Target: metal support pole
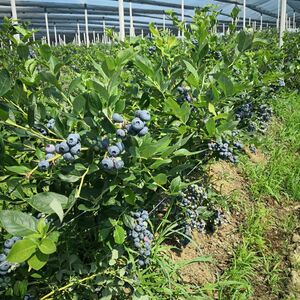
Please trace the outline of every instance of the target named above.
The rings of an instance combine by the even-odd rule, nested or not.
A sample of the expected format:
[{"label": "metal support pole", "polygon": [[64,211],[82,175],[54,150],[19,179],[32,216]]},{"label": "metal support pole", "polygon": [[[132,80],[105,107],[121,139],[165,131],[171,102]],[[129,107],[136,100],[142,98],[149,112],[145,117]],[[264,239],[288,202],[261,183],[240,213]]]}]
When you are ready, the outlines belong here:
[{"label": "metal support pole", "polygon": [[36,40],[35,36],[35,32],[33,30],[32,36],[34,42]]},{"label": "metal support pole", "polygon": [[223,35],[225,35],[225,29],[226,31],[225,27],[225,23],[223,23],[222,26],[223,31]]},{"label": "metal support pole", "polygon": [[[18,24],[17,19],[17,15],[16,4],[15,0],[11,0],[11,10],[13,22],[13,24],[17,25]],[[20,40],[20,36],[21,35],[18,34],[14,35],[14,36],[16,40]]]},{"label": "metal support pole", "polygon": [[261,13],[260,20],[260,31],[262,31],[263,27],[263,16]]},{"label": "metal support pole", "polygon": [[281,0],[280,23],[279,40],[279,47],[282,47],[283,43],[283,38],[284,32],[286,28],[286,16],[287,0]]},{"label": "metal support pole", "polygon": [[66,45],[66,37],[64,33],[63,37],[64,45]]},{"label": "metal support pole", "polygon": [[144,30],[142,28],[141,33],[142,38],[144,38]]},{"label": "metal support pole", "polygon": [[277,9],[278,7],[277,20],[277,29],[279,29],[280,15],[280,8],[281,0],[278,0],[277,7],[278,5]]},{"label": "metal support pole", "polygon": [[47,40],[48,45],[51,46],[50,35],[49,31],[48,18],[48,14],[45,8],[45,22],[46,26]]},{"label": "metal support pole", "polygon": [[[181,0],[181,20],[183,23],[185,19],[184,18],[184,0]],[[182,38],[184,38],[184,31],[183,29],[181,36],[182,34]]]},{"label": "metal support pole", "polygon": [[296,29],[296,14],[294,9],[293,14],[293,29]]},{"label": "metal support pole", "polygon": [[164,32],[166,28],[165,15],[166,14],[163,14],[163,28]]},{"label": "metal support pole", "polygon": [[94,45],[96,41],[96,34],[94,30],[93,32],[93,41]]},{"label": "metal support pole", "polygon": [[246,0],[243,0],[243,29],[246,29]]},{"label": "metal support pole", "polygon": [[251,28],[251,17],[249,17],[249,25]]},{"label": "metal support pole", "polygon": [[134,37],[135,35],[133,21],[132,5],[131,1],[129,4],[130,21],[130,37]]},{"label": "metal support pole", "polygon": [[106,27],[105,20],[103,20],[103,43],[106,44]]},{"label": "metal support pole", "polygon": [[85,9],[85,31],[86,41],[86,45],[88,48],[90,43],[89,40],[89,36],[88,21],[88,15],[87,10],[87,6],[86,4],[84,5]]},{"label": "metal support pole", "polygon": [[55,46],[59,45],[58,44],[57,33],[56,27],[56,24],[54,22],[54,32],[55,42]]},{"label": "metal support pole", "polygon": [[118,0],[119,6],[119,39],[122,41],[124,41],[125,37],[125,32],[124,15],[124,5],[123,0]]},{"label": "metal support pole", "polygon": [[80,30],[80,26],[78,20],[77,21],[77,35],[78,45],[81,46],[81,41]]}]

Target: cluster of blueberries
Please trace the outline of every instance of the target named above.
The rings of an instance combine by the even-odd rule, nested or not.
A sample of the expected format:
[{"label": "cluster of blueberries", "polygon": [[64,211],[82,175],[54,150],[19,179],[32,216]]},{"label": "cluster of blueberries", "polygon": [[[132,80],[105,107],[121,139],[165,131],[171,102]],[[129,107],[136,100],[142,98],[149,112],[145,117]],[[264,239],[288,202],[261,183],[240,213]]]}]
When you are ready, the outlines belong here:
[{"label": "cluster of blueberries", "polygon": [[[7,262],[6,258],[14,244],[19,240],[21,240],[21,238],[19,237],[12,237],[4,242],[4,249],[2,254],[0,254],[0,280],[2,275],[3,276],[4,276],[16,269],[19,265],[19,264]],[[2,283],[8,281],[3,278],[2,279]]]},{"label": "cluster of blueberries", "polygon": [[155,47],[157,46],[150,46],[148,49],[148,53],[151,55],[155,53],[157,48]]},{"label": "cluster of blueberries", "polygon": [[191,184],[186,190],[182,192],[179,198],[180,199],[179,204],[183,210],[184,214],[184,219],[183,223],[184,229],[184,233],[187,237],[182,240],[182,244],[185,245],[189,243],[191,235],[193,230],[196,230],[201,233],[205,232],[209,228],[207,227],[213,228],[211,227],[219,226],[223,224],[223,215],[219,210],[214,210],[211,212],[211,216],[209,220],[205,220],[201,218],[201,211],[206,211],[207,209],[206,203],[207,205],[208,196],[206,191],[202,185],[198,184]]},{"label": "cluster of blueberries", "polygon": [[51,118],[50,121],[49,119],[46,125],[47,128],[49,129],[53,129],[55,125],[55,119]]},{"label": "cluster of blueberries", "polygon": [[135,221],[135,224],[132,230],[130,230],[129,235],[132,242],[134,246],[137,250],[139,253],[138,263],[141,267],[145,266],[150,263],[149,262],[149,258],[151,254],[151,243],[153,239],[153,234],[147,229],[148,225],[149,215],[147,211],[145,210],[141,210],[143,211],[132,212],[131,214]]},{"label": "cluster of blueberries", "polygon": [[[265,104],[261,105],[257,108],[255,109],[252,103],[245,103],[240,106],[236,109],[235,114],[236,120],[240,122],[243,126],[245,126],[247,131],[249,132],[253,132],[258,130],[262,132],[265,132],[267,128],[267,124],[270,120],[272,116],[273,113],[272,108]],[[252,119],[254,117],[255,117],[257,121],[257,125]]]},{"label": "cluster of blueberries", "polygon": [[[45,136],[48,135],[48,131],[42,127],[38,125],[34,125],[34,128],[38,130],[41,134]],[[53,129],[55,125],[55,120],[52,118],[47,122],[46,127],[49,129]]]},{"label": "cluster of blueberries", "polygon": [[258,153],[257,152],[257,150],[255,146],[255,145],[251,144],[249,147],[250,152],[254,154]]},{"label": "cluster of blueberries", "polygon": [[99,149],[102,148],[106,149],[108,153],[108,157],[105,157],[101,162],[102,167],[107,170],[119,170],[124,167],[124,163],[122,159],[118,156],[126,149],[122,141],[126,139],[127,135],[137,135],[141,137],[146,135],[149,131],[148,127],[144,124],[151,119],[150,113],[146,110],[137,110],[135,113],[135,117],[130,123],[126,123],[123,116],[117,113],[113,113],[112,119],[115,124],[119,124],[119,127],[116,131],[116,138],[119,140],[113,145],[109,145],[109,141],[107,138],[101,141]]},{"label": "cluster of blueberries", "polygon": [[284,85],[286,85],[284,80],[282,79],[278,79],[276,83],[277,84],[272,84],[271,83],[270,88],[274,91],[280,90],[278,89],[286,86]]},{"label": "cluster of blueberries", "polygon": [[177,99],[177,102],[181,104],[182,103],[186,101],[189,103],[191,103],[193,100],[189,93],[189,90],[184,87],[180,86],[177,88],[177,92],[178,91],[180,95]]},{"label": "cluster of blueberries", "polygon": [[45,171],[49,168],[50,164],[49,160],[55,156],[55,153],[60,154],[61,154],[66,161],[71,161],[75,160],[75,156],[79,154],[81,149],[80,139],[80,135],[76,133],[74,134],[70,134],[67,138],[67,140],[55,145],[51,144],[48,144],[45,148],[45,152],[46,154],[45,159],[40,161],[38,165],[38,166],[41,171]]},{"label": "cluster of blueberries", "polygon": [[211,152],[212,150],[216,156],[224,160],[227,160],[233,163],[238,163],[238,157],[234,154],[235,150],[241,151],[244,147],[242,143],[239,141],[235,141],[231,142],[230,140],[222,138],[221,138],[216,141],[217,142],[212,142],[208,143],[208,148]]}]

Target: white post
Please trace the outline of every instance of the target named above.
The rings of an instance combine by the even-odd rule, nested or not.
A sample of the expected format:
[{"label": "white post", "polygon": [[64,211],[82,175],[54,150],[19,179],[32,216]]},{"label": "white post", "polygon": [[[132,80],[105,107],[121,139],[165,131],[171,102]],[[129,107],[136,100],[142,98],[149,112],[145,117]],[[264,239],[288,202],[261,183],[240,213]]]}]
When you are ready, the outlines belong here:
[{"label": "white post", "polygon": [[106,27],[105,20],[103,20],[103,41],[105,45],[106,43]]},{"label": "white post", "polygon": [[100,41],[100,37],[98,32],[97,34],[97,41],[99,44]]},{"label": "white post", "polygon": [[123,0],[118,0],[119,6],[119,39],[122,41],[124,41],[125,37],[125,32],[124,15],[124,7]]},{"label": "white post", "polygon": [[135,35],[133,21],[132,5],[131,1],[129,4],[130,21],[130,37],[134,37]]},{"label": "white post", "polygon": [[93,32],[93,41],[94,45],[96,41],[96,34],[94,30]]},{"label": "white post", "polygon": [[77,33],[78,45],[81,46],[81,41],[80,30],[80,26],[78,20],[77,22]]},{"label": "white post", "polygon": [[251,17],[249,17],[249,25],[251,28]]},{"label": "white post", "polygon": [[291,18],[289,16],[288,21],[288,29],[292,28],[291,27]]},{"label": "white post", "polygon": [[225,35],[225,23],[222,24],[223,30],[223,35]]},{"label": "white post", "polygon": [[83,35],[83,39],[85,45],[86,43],[86,33],[84,31]]},{"label": "white post", "polygon": [[165,19],[165,13],[163,16],[163,30],[165,31],[166,24]]},{"label": "white post", "polygon": [[59,45],[62,45],[62,40],[60,34],[58,34],[58,41]]},{"label": "white post", "polygon": [[48,14],[46,10],[45,11],[45,22],[46,26],[47,40],[48,45],[51,46],[50,36],[48,22]]},{"label": "white post", "polygon": [[293,29],[296,29],[296,14],[294,9],[293,16]]},{"label": "white post", "polygon": [[[15,0],[11,0],[11,5],[12,19],[14,20],[13,24],[18,24],[17,19],[17,15],[16,4]],[[21,35],[17,34],[13,36],[17,39],[15,40],[18,40],[20,39],[20,36]]]},{"label": "white post", "polygon": [[279,46],[280,48],[283,44],[283,38],[284,32],[286,28],[286,8],[287,0],[281,0],[281,6],[280,23],[279,40]]},{"label": "white post", "polygon": [[276,21],[277,25],[277,29],[279,29],[280,15],[280,8],[281,0],[278,0],[277,7],[278,5],[277,9],[278,7],[277,19],[277,23]]},{"label": "white post", "polygon": [[89,40],[89,36],[88,21],[87,7],[86,3],[85,6],[85,28],[86,44],[86,45],[88,48],[90,43]]},{"label": "white post", "polygon": [[[181,21],[184,22],[184,0],[181,0]],[[184,38],[184,29],[182,32],[182,38]]]},{"label": "white post", "polygon": [[64,33],[63,37],[64,45],[66,45],[66,37]]},{"label": "white post", "polygon": [[56,24],[54,22],[54,32],[55,42],[55,46],[59,45],[58,44],[57,33],[56,27]]},{"label": "white post", "polygon": [[246,0],[243,0],[243,29],[246,29]]},{"label": "white post", "polygon": [[141,33],[142,39],[144,36],[144,30],[142,28]]},{"label": "white post", "polygon": [[261,13],[260,20],[260,31],[262,31],[263,27],[263,16]]},{"label": "white post", "polygon": [[32,36],[34,42],[36,40],[35,36],[35,32],[33,30]]}]

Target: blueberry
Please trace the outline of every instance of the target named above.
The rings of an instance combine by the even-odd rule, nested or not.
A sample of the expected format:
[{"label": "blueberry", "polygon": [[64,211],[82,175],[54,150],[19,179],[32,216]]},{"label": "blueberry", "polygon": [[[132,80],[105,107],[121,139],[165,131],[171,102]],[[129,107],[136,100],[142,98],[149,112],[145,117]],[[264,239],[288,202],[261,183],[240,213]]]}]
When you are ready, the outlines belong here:
[{"label": "blueberry", "polygon": [[55,155],[51,153],[47,153],[49,154],[46,154],[45,159],[48,160],[54,157]]},{"label": "blueberry", "polygon": [[60,144],[56,144],[55,147],[55,152],[57,153],[61,153],[60,150]]},{"label": "blueberry", "polygon": [[61,154],[69,152],[70,149],[68,144],[66,143],[68,142],[63,141],[65,142],[61,142],[58,147],[59,151],[60,154],[61,152]]},{"label": "blueberry", "polygon": [[147,250],[148,250],[152,247],[151,246],[149,242],[145,242],[144,245]]},{"label": "blueberry", "polygon": [[148,132],[148,130],[149,132],[148,127],[145,126],[143,129],[138,132],[138,136],[145,136]]},{"label": "blueberry", "polygon": [[110,158],[104,158],[101,162],[102,167],[105,169],[109,170],[113,169],[114,165],[114,163],[112,159]]},{"label": "blueberry", "polygon": [[0,263],[6,260],[6,255],[2,253],[1,255],[0,253]]},{"label": "blueberry", "polygon": [[135,242],[134,244],[136,248],[139,248],[140,246],[140,242]]},{"label": "blueberry", "polygon": [[123,143],[121,142],[117,142],[116,145],[119,149],[120,151],[120,153],[124,151],[125,149],[125,147]]},{"label": "blueberry", "polygon": [[145,253],[146,256],[150,256],[150,251],[148,249]]},{"label": "blueberry", "polygon": [[135,227],[135,231],[140,232],[142,229],[140,225],[136,225]]},{"label": "blueberry", "polygon": [[74,156],[69,152],[63,154],[63,158],[67,161],[71,161],[75,160]]},{"label": "blueberry", "polygon": [[116,170],[119,170],[123,168],[124,166],[124,162],[120,159],[116,160],[114,160],[114,166]]},{"label": "blueberry", "polygon": [[135,115],[136,117],[140,117],[140,112],[141,114],[142,110],[137,110],[136,112],[135,110]]},{"label": "blueberry", "polygon": [[124,138],[126,136],[126,132],[122,129],[118,129],[116,132],[116,136],[119,138]]},{"label": "blueberry", "polygon": [[108,149],[107,149],[110,155],[111,156],[115,157],[120,154],[120,149],[116,146],[115,145],[113,146],[108,147]]},{"label": "blueberry", "polygon": [[144,266],[145,264],[145,263],[141,258],[140,260],[139,258],[138,263],[140,266]]},{"label": "blueberry", "polygon": [[150,113],[146,110],[141,110],[138,116],[142,121],[146,121],[146,122],[150,120],[151,118]]},{"label": "blueberry", "polygon": [[[131,234],[133,238],[137,238],[138,237],[138,233],[137,232],[133,230]],[[0,259],[0,261],[1,261],[1,260]]]},{"label": "blueberry", "polygon": [[3,251],[5,255],[8,255],[10,251],[10,249],[8,248],[4,248]]},{"label": "blueberry", "polygon": [[47,125],[47,128],[52,129],[54,128],[55,124],[55,120],[54,119],[50,119],[47,123],[46,127]]},{"label": "blueberry", "polygon": [[72,147],[79,143],[80,140],[80,136],[77,134],[70,134],[67,139],[67,144]]},{"label": "blueberry", "polygon": [[38,167],[40,170],[41,171],[46,171],[49,167],[50,164],[49,163],[47,160],[43,160],[38,163]]},{"label": "blueberry", "polygon": [[14,240],[13,239],[9,239],[5,241],[4,246],[4,247],[9,248],[11,248],[14,244]]},{"label": "blueberry", "polygon": [[79,142],[78,144],[70,148],[70,153],[73,155],[78,155],[80,152],[81,148],[81,144]]},{"label": "blueberry", "polygon": [[2,271],[6,271],[10,268],[11,264],[10,263],[5,261],[5,262],[0,263],[0,270]]},{"label": "blueberry", "polygon": [[123,123],[124,121],[123,117],[119,114],[118,113],[114,113],[112,117],[113,122],[118,123]]},{"label": "blueberry", "polygon": [[107,149],[109,146],[109,139],[108,138],[104,138],[101,142],[102,147],[105,149]]},{"label": "blueberry", "polygon": [[138,131],[142,130],[144,128],[144,124],[142,120],[139,118],[134,118],[131,123],[133,130]]},{"label": "blueberry", "polygon": [[51,144],[48,144],[45,148],[45,152],[48,153],[54,153],[55,151],[55,145]]}]

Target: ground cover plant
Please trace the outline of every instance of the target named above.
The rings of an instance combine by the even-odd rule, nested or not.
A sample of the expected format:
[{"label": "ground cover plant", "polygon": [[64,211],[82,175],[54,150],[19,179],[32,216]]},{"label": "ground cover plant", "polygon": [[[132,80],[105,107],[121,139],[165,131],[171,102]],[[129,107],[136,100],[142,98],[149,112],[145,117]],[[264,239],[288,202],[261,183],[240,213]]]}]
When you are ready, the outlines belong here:
[{"label": "ground cover plant", "polygon": [[[296,86],[288,79],[290,72],[298,72],[292,56],[300,55],[296,50],[290,53],[288,49],[269,48],[269,41],[275,37],[270,33],[254,33],[251,29],[237,32],[233,23],[227,36],[221,37],[214,32],[218,13],[208,8],[196,11],[192,23],[186,27],[170,12],[170,17],[186,37],[182,40],[150,24],[151,37],[144,39],[139,37],[120,43],[115,38],[110,46],[92,45],[89,49],[72,45],[54,48],[30,40],[32,33],[24,26],[15,26],[6,18],[0,30],[0,41],[3,46],[0,50],[0,216],[3,250],[0,256],[0,295],[12,299],[204,299],[215,292],[225,299],[235,294],[251,295],[251,287],[246,287],[247,293],[240,293],[240,288],[224,287],[216,292],[215,287],[203,287],[181,281],[180,269],[192,264],[211,261],[210,256],[200,256],[178,262],[171,259],[171,251],[180,251],[193,241],[192,235],[195,230],[203,234],[212,234],[223,226],[225,212],[230,205],[227,199],[215,190],[207,173],[207,166],[216,161],[230,163],[234,169],[245,159],[248,148],[254,153],[265,142],[269,125],[280,106],[277,102],[283,91]],[[285,192],[296,198],[298,194],[297,183],[291,176],[288,183],[275,188],[255,181],[252,192],[255,197],[272,189],[277,200]],[[222,279],[238,281],[228,270]],[[261,174],[259,170],[248,168],[247,174]],[[235,8],[232,13],[233,20],[237,18],[238,12]],[[15,39],[15,33],[21,34],[21,41]],[[280,176],[279,172],[272,172],[273,177]],[[289,71],[284,62],[289,59]],[[249,225],[249,237],[254,228]]]}]

